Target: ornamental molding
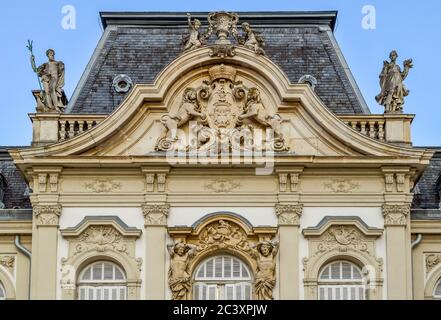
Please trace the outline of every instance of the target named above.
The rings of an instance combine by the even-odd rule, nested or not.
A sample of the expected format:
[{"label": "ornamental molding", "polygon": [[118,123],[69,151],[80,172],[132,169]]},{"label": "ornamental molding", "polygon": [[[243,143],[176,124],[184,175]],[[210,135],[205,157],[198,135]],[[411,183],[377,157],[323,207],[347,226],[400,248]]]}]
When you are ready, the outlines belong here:
[{"label": "ornamental molding", "polygon": [[278,222],[279,226],[282,225],[289,225],[296,226],[300,225],[300,218],[303,212],[303,205],[299,204],[294,205],[292,204],[276,204],[276,214],[278,218]]},{"label": "ornamental molding", "polygon": [[235,189],[239,189],[241,187],[241,183],[234,180],[220,178],[222,179],[216,179],[212,180],[204,185],[205,190],[208,190],[217,193],[230,193],[234,191]]},{"label": "ornamental molding", "polygon": [[425,255],[425,261],[426,275],[428,274],[436,267],[441,263],[441,253],[432,253]]},{"label": "ornamental molding", "polygon": [[60,214],[61,216],[62,206],[60,205],[36,205],[33,207],[33,211],[36,218],[37,224],[37,226],[58,226],[59,220]]},{"label": "ornamental molding", "polygon": [[170,205],[168,204],[152,204],[154,205],[147,204],[143,204],[142,207],[143,214],[145,221],[145,225],[148,226],[166,226],[167,224],[167,218],[169,214],[170,209]]},{"label": "ornamental molding", "polygon": [[349,193],[353,192],[361,186],[359,184],[348,179],[333,179],[323,184],[324,188],[330,190],[335,193]]},{"label": "ornamental molding", "polygon": [[102,179],[96,179],[90,182],[85,183],[84,186],[86,190],[96,193],[107,193],[115,191],[121,189],[121,183],[114,182],[113,180],[106,178]]},{"label": "ornamental molding", "polygon": [[385,204],[382,206],[382,210],[384,218],[384,222],[386,226],[405,226],[407,223],[407,216],[409,216],[410,212],[410,205],[407,204],[403,205],[391,205]]},{"label": "ornamental molding", "polygon": [[336,249],[336,250],[341,251],[346,251],[349,249],[357,250],[358,251],[369,252],[368,245],[364,237],[360,231],[356,227],[344,226],[333,226],[325,232],[317,248],[319,252],[324,252]]}]

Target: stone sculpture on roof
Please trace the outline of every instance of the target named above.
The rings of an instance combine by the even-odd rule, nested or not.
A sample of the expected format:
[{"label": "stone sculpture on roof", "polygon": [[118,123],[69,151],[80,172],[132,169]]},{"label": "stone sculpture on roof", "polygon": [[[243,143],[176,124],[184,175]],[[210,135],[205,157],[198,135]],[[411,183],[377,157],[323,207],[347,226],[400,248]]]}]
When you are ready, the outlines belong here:
[{"label": "stone sculpture on roof", "polygon": [[405,60],[403,64],[404,68],[402,72],[400,67],[396,62],[398,55],[394,49],[390,54],[390,62],[386,61],[383,62],[383,68],[380,75],[380,80],[381,92],[376,97],[377,102],[385,107],[385,113],[401,112],[403,111],[404,99],[409,93],[403,83],[403,81],[407,78],[409,70],[413,67],[412,59]]}]

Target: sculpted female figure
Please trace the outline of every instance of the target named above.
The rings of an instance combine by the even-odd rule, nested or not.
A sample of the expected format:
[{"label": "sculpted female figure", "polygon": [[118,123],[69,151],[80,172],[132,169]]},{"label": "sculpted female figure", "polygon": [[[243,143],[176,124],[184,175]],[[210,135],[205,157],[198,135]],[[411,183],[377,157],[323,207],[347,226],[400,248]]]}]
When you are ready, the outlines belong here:
[{"label": "sculpted female figure", "polygon": [[187,294],[191,288],[191,276],[188,271],[188,266],[191,259],[194,255],[196,250],[196,246],[179,241],[173,244],[167,246],[169,253],[171,257],[170,266],[168,274],[169,280],[169,285],[172,292],[173,300],[184,300],[187,298]]},{"label": "sculpted female figure", "polygon": [[390,62],[384,60],[382,71],[380,75],[380,82],[381,90],[380,94],[376,96],[376,101],[385,107],[385,113],[400,111],[402,111],[402,107],[404,103],[404,97],[409,94],[409,90],[406,89],[403,83],[407,76],[410,68],[413,68],[412,59],[405,60],[403,64],[405,69],[402,72],[400,66],[396,62],[398,55],[396,51],[392,51],[390,54]]},{"label": "sculpted female figure", "polygon": [[260,241],[251,251],[253,256],[256,260],[257,264],[257,271],[255,279],[255,291],[256,295],[259,300],[273,300],[273,290],[276,284],[275,269],[276,265],[275,258],[278,252],[279,244],[277,241]]}]

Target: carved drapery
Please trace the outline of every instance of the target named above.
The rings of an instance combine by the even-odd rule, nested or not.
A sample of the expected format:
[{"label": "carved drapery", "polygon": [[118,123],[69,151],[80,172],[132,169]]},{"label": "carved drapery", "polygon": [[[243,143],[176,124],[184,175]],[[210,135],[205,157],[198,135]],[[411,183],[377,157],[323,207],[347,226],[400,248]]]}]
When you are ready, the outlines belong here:
[{"label": "carved drapery", "polygon": [[[169,286],[175,299],[191,299],[192,295],[191,289],[192,281],[197,265],[208,256],[218,253],[230,253],[243,259],[254,273],[256,279],[254,293],[256,298],[264,299],[272,296],[272,289],[275,284],[275,274],[271,270],[275,269],[275,260],[273,265],[266,260],[271,260],[277,253],[278,243],[270,241],[276,233],[276,228],[266,227],[252,228],[235,217],[223,214],[207,219],[194,228],[182,227],[169,227],[169,233],[174,240],[174,244],[169,245],[169,250],[171,257],[171,263],[169,273]],[[259,247],[268,243],[274,244],[273,250],[263,250],[264,256]],[[262,291],[264,287],[270,289]]]},{"label": "carved drapery", "polygon": [[147,204],[143,204],[145,205],[142,205],[142,209],[145,221],[145,226],[166,226],[167,224],[167,218],[169,214],[170,206],[167,204],[155,204],[151,205]]},{"label": "carved drapery", "polygon": [[276,214],[278,218],[278,224],[281,225],[291,225],[296,226],[300,225],[300,218],[302,214],[303,210],[303,205],[299,204],[294,205],[292,204],[277,204],[276,207]]},{"label": "carved drapery", "polygon": [[382,235],[384,230],[369,228],[359,221],[332,219],[321,221],[317,227],[304,229],[303,233],[309,242],[309,256],[303,258],[305,294],[305,299],[317,299],[318,278],[321,268],[330,261],[338,259],[353,261],[362,269],[367,280],[369,295],[370,299],[380,299],[381,297],[383,262],[383,258],[377,258],[375,251],[375,240]]},{"label": "carved drapery", "polygon": [[33,207],[33,211],[36,218],[37,226],[58,226],[59,222],[59,218],[61,213],[62,207],[61,205],[36,205]]},{"label": "carved drapery", "polygon": [[407,222],[407,216],[409,215],[410,211],[410,206],[406,204],[407,205],[392,205],[384,204],[382,207],[382,211],[383,213],[385,226],[405,226]]},{"label": "carved drapery", "polygon": [[82,269],[90,263],[99,259],[114,261],[122,267],[126,274],[129,299],[139,299],[140,295],[140,286],[141,280],[140,275],[142,264],[142,259],[136,257],[135,253],[136,247],[136,240],[141,236],[141,230],[126,226],[122,221],[115,217],[96,218],[90,217],[86,217],[79,225],[73,228],[61,230],[61,234],[68,242],[68,256],[61,258],[61,277],[62,293],[63,299],[75,299],[76,280]]}]

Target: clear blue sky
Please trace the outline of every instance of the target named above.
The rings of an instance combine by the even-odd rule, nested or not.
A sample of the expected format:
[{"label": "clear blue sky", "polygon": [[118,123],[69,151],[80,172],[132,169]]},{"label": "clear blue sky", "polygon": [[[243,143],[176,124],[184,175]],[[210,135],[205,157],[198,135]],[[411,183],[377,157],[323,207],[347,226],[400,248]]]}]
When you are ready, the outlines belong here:
[{"label": "clear blue sky", "polygon": [[[15,0],[2,3],[2,17],[0,21],[0,29],[2,44],[0,55],[3,70],[0,79],[2,98],[0,102],[0,145],[29,145],[32,138],[31,122],[27,114],[34,111],[35,103],[30,90],[39,88],[36,78],[29,65],[29,55],[25,46],[28,39],[34,40],[34,48],[37,64],[45,61],[44,51],[48,48],[55,48],[58,59],[66,63],[66,94],[70,97],[102,33],[102,29],[99,19],[99,11],[258,11],[295,10],[339,10],[338,21],[335,35],[372,113],[382,113],[384,109],[376,104],[374,97],[379,92],[378,75],[382,66],[382,61],[386,59],[391,49],[396,49],[400,55],[399,62],[406,58],[413,58],[415,64],[405,84],[412,91],[406,100],[405,112],[417,114],[412,127],[413,143],[418,146],[441,146],[441,104],[438,96],[441,92],[441,62],[439,58],[441,50],[441,39],[438,21],[441,13],[441,1],[437,0],[301,0],[239,1],[225,0],[219,1],[173,0],[149,1],[143,0],[41,0],[35,1]],[[61,22],[63,18],[62,9],[66,5],[73,5],[76,10],[76,30],[63,30]],[[376,10],[376,30],[367,30],[362,27],[362,8],[366,5],[373,5]]]}]

